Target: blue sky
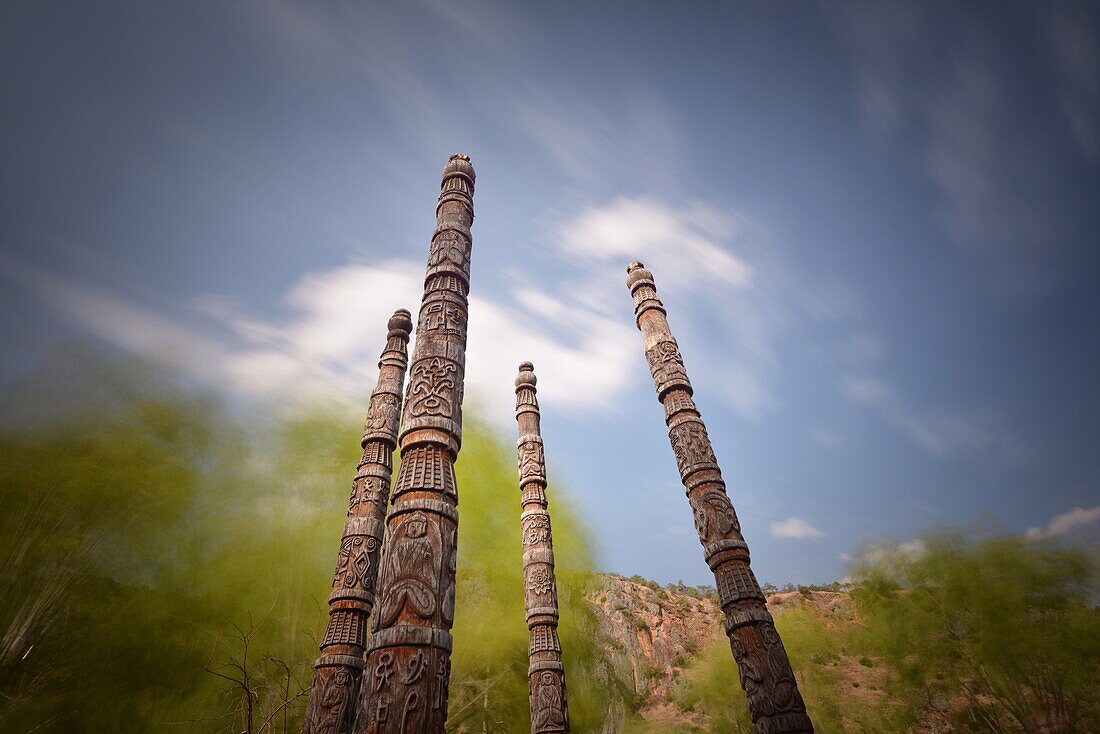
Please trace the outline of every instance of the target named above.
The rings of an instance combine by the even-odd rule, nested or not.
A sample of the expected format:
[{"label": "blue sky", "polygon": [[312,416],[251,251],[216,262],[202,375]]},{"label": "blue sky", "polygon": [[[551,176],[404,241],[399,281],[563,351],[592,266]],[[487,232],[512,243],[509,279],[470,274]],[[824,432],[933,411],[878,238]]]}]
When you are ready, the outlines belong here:
[{"label": "blue sky", "polygon": [[3,71],[0,323],[6,336],[0,375],[10,378],[32,370],[59,340],[90,336],[125,352],[164,361],[230,394],[279,401],[339,396],[361,401],[371,388],[385,320],[396,307],[417,307],[440,170],[450,152],[469,153],[478,171],[467,396],[510,437],[515,365],[530,358],[539,373],[548,461],[599,531],[604,568],[666,580],[708,581],[632,319],[624,265],[641,258],[655,274],[762,580],[804,582],[838,579],[854,546],[887,536],[905,542],[930,526],[995,520],[1009,531],[1069,536],[1100,524],[1100,340],[1097,303],[1100,143],[1100,17],[1091,3],[457,3],[426,0],[404,3],[6,4],[0,26]]}]

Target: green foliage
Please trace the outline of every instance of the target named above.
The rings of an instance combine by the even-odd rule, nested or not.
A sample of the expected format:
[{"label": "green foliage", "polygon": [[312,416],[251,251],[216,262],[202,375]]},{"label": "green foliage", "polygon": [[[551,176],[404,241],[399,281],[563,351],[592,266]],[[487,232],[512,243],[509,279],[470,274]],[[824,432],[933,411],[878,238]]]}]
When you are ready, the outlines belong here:
[{"label": "green foliage", "polygon": [[[12,386],[0,414],[0,642],[0,732],[69,731],[293,732],[299,728],[350,485],[363,409],[336,405],[285,408],[279,413],[229,408],[142,365],[110,361],[86,352],[65,352],[34,381]],[[1085,553],[1046,542],[968,532],[930,533],[918,554],[907,548],[865,548],[854,567],[856,613],[820,610],[814,592],[847,590],[848,584],[783,587],[800,594],[775,611],[775,618],[812,717],[820,732],[904,731],[912,725],[994,732],[1099,731],[1100,612],[1095,609],[1097,571]],[[527,732],[528,710],[518,497],[512,442],[468,416],[458,465],[461,528],[450,723],[452,732]],[[593,588],[590,536],[559,485],[551,482],[563,643],[574,731],[687,732],[701,729],[644,722],[629,712],[641,703],[619,645],[604,636],[585,597]],[[688,641],[671,701],[707,719],[707,731],[752,732],[727,641],[701,648]],[[712,586],[666,585],[633,576],[663,603],[715,598]],[[642,678],[658,679],[665,671],[643,666]]]},{"label": "green foliage", "polygon": [[1099,729],[1097,675],[1100,664],[1100,613],[1089,605],[1096,595],[1095,569],[1085,552],[1011,535],[982,536],[979,531],[959,532],[941,531],[923,537],[923,551],[879,547],[864,549],[856,571],[865,581],[853,592],[866,623],[864,644],[885,658],[890,667],[889,694],[915,717],[926,710],[962,709],[956,723],[977,731],[1091,731]]},{"label": "green foliage", "polygon": [[[173,721],[180,732],[293,732],[299,728],[316,648],[326,617],[326,600],[356,460],[363,408],[332,405],[285,408],[278,413],[224,409],[212,396],[200,395],[141,365],[106,360],[95,353],[70,352],[36,381],[13,386],[0,442],[0,631],[0,731],[160,731]],[[467,418],[458,472],[461,530],[451,708],[452,731],[526,732],[529,728],[518,497],[512,442],[495,436],[475,418]],[[551,485],[563,644],[575,731],[592,731],[625,709],[633,694],[606,660],[593,613],[582,599],[592,579],[588,532],[577,520],[561,487]]]}]

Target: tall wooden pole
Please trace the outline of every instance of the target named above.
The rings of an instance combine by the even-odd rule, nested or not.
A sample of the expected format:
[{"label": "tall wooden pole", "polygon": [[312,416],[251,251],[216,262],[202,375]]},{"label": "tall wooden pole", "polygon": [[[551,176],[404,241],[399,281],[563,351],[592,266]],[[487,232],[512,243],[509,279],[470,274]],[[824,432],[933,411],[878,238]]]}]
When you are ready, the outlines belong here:
[{"label": "tall wooden pole", "polygon": [[522,362],[516,382],[516,413],[519,435],[517,448],[522,510],[521,515],[524,575],[524,598],[527,622],[530,632],[528,676],[529,680],[531,727],[532,734],[545,734],[570,732],[564,672],[557,629],[559,617],[550,516],[547,508],[545,463],[535,376],[532,363]]},{"label": "tall wooden pole", "polygon": [[351,732],[364,662],[366,627],[375,599],[378,563],[388,502],[392,467],[392,453],[396,447],[402,390],[407,363],[407,346],[412,328],[411,313],[401,308],[388,321],[387,341],[379,361],[379,377],[372,396],[362,440],[363,453],[354,481],[329,602],[330,607],[328,624],[321,646],[322,656],[317,660],[302,734],[347,734]]},{"label": "tall wooden pole", "polygon": [[658,397],[664,408],[669,437],[694,516],[695,523],[706,561],[714,574],[720,602],[726,617],[725,627],[738,668],[740,680],[757,734],[800,734],[814,732],[783,645],[766,605],[764,596],[749,565],[749,553],[700,414],[692,399],[693,392],[678,346],[669,329],[663,304],[658,297],[652,274],[638,261],[627,267],[627,284],[633,297],[636,322],[643,335],[645,352]]},{"label": "tall wooden pole", "polygon": [[373,635],[368,643],[361,709],[354,725],[356,734],[417,734],[442,732],[446,721],[453,625],[458,522],[456,485],[453,467],[460,445],[473,208],[475,172],[467,156],[454,154],[444,168],[421,305],[400,434],[401,464],[386,525],[386,540],[379,580],[379,598],[374,617]]}]

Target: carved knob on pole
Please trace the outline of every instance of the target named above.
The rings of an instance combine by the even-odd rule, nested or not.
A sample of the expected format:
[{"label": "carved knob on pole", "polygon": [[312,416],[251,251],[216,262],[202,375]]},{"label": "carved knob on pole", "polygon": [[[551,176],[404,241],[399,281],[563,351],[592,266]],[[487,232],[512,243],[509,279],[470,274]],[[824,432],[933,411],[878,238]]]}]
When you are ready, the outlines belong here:
[{"label": "carved knob on pole", "polygon": [[409,339],[413,326],[411,318],[411,314],[409,310],[403,308],[396,310],[388,322],[389,337],[399,337],[403,335],[406,341]]},{"label": "carved knob on pole", "polygon": [[472,182],[477,178],[469,156],[455,153],[451,155],[449,160],[443,170],[443,177],[446,178],[455,175],[462,175],[468,178]]},{"label": "carved knob on pole", "polygon": [[526,386],[534,387],[537,383],[537,378],[533,371],[534,368],[532,362],[526,361],[519,364],[519,373],[515,382],[515,385],[518,390]]}]

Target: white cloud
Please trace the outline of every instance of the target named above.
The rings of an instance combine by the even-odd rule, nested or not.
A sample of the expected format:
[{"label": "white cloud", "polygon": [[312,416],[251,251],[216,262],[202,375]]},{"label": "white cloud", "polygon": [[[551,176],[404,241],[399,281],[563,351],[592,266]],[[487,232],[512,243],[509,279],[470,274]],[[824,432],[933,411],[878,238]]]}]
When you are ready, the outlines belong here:
[{"label": "white cloud", "polygon": [[716,281],[735,288],[749,287],[752,268],[719,244],[720,240],[728,240],[739,234],[736,219],[698,203],[677,209],[663,201],[648,197],[619,197],[606,206],[586,208],[574,219],[560,229],[557,236],[561,252],[569,257],[600,261],[621,260],[624,266],[633,259],[643,260],[660,274],[659,287],[674,287]]},{"label": "white cloud", "polygon": [[850,554],[843,552],[838,554],[838,559],[844,562],[849,562],[852,560],[852,556]]},{"label": "white cloud", "polygon": [[771,524],[771,532],[774,537],[779,538],[791,538],[795,539],[818,538],[824,537],[825,533],[813,526],[803,519],[796,517],[792,517],[780,522],[775,522]]},{"label": "white cloud", "polygon": [[[694,202],[679,208],[653,198],[617,199],[603,207],[588,206],[547,233],[551,252],[570,265],[582,263],[582,278],[524,274],[506,292],[471,294],[467,362],[467,393],[492,415],[511,416],[515,370],[521,360],[531,360],[544,376],[539,395],[558,409],[580,413],[615,407],[628,390],[648,389],[648,384],[629,378],[641,366],[641,340],[629,314],[629,297],[625,287],[625,264],[633,258],[645,258],[652,266],[663,294],[676,299],[674,329],[682,345],[693,345],[698,332],[705,334],[711,358],[701,349],[684,348],[694,377],[744,416],[756,417],[771,401],[766,379],[777,322],[760,303],[769,293],[757,287],[754,268],[730,252],[731,242],[743,235],[742,220]],[[42,272],[28,278],[45,300],[75,322],[128,351],[161,358],[178,351],[191,353],[181,364],[204,379],[240,393],[270,397],[311,399],[365,394],[373,385],[388,318],[400,306],[417,313],[423,286],[423,261],[393,259],[375,264],[351,263],[302,275],[281,298],[281,313],[255,315],[231,296],[206,294],[193,300],[193,313],[213,320],[233,334],[225,343],[209,339],[197,330],[120,298]],[[725,328],[718,332],[693,328],[692,311],[703,309]]]},{"label": "white cloud", "polygon": [[[551,232],[554,246],[563,258],[592,272],[569,291],[573,300],[620,319],[621,309],[607,306],[620,303],[624,295],[625,265],[639,259],[653,272],[660,294],[669,306],[671,327],[683,349],[689,370],[698,383],[712,386],[707,394],[715,395],[745,418],[757,419],[773,405],[770,381],[775,372],[775,341],[787,322],[786,307],[780,294],[779,269],[759,244],[763,236],[759,228],[744,216],[695,201],[680,205],[654,197],[642,196],[633,198],[619,197],[602,206],[586,206]],[[692,355],[711,354],[707,361]]]},{"label": "white cloud", "polygon": [[1063,535],[1090,525],[1100,521],[1100,506],[1086,508],[1077,507],[1065,513],[1060,514],[1051,519],[1046,528],[1032,527],[1027,530],[1026,536],[1031,539],[1039,539],[1059,535]]}]

